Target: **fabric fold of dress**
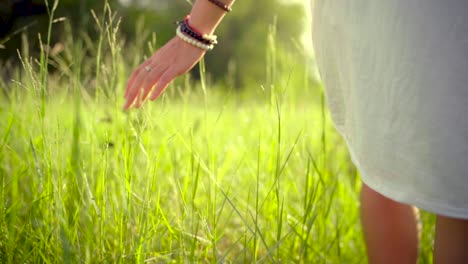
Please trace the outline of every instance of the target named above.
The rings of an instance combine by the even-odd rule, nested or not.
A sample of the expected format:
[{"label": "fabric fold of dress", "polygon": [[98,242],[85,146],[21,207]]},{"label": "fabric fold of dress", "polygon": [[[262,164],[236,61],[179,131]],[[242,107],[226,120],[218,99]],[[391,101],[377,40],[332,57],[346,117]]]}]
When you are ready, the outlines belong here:
[{"label": "fabric fold of dress", "polygon": [[431,212],[447,216],[468,219],[468,14],[468,2],[461,0],[399,0],[385,1],[351,0],[347,1],[331,0],[316,0],[313,6],[313,41],[319,70],[326,92],[328,104],[336,127],[346,141],[354,163],[360,172],[362,179],[369,187],[394,200],[414,205]]}]

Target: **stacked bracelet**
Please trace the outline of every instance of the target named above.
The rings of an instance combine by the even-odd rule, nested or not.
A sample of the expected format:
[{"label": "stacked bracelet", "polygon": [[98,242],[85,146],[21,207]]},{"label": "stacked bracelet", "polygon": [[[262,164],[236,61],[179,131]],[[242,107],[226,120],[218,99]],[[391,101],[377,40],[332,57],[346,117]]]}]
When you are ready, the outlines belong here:
[{"label": "stacked bracelet", "polygon": [[189,15],[182,21],[177,23],[180,25],[177,28],[176,33],[179,38],[188,43],[198,48],[205,50],[212,50],[217,42],[217,36],[213,35],[208,35],[200,33],[199,31],[189,25],[188,18],[189,20]]},{"label": "stacked bracelet", "polygon": [[190,26],[189,22],[190,16],[188,14],[182,23],[180,23],[181,27],[181,30],[188,35],[201,41],[205,43],[206,44],[212,45],[213,44],[217,44],[217,36],[215,35],[210,35],[204,34],[199,31],[191,26]]},{"label": "stacked bracelet", "polygon": [[214,41],[206,39],[190,30],[187,26],[186,24],[180,24],[179,27],[180,31],[189,37],[190,37],[202,43],[207,45],[211,45],[216,44]]},{"label": "stacked bracelet", "polygon": [[231,12],[232,10],[232,8],[218,0],[207,0],[210,2],[214,4],[222,9],[227,12]]},{"label": "stacked bracelet", "polygon": [[210,45],[204,44],[204,43],[194,38],[192,38],[186,35],[181,31],[181,27],[179,26],[177,29],[176,33],[178,37],[182,39],[183,41],[192,45],[198,48],[205,50],[212,50],[214,47],[213,43],[212,45]]}]

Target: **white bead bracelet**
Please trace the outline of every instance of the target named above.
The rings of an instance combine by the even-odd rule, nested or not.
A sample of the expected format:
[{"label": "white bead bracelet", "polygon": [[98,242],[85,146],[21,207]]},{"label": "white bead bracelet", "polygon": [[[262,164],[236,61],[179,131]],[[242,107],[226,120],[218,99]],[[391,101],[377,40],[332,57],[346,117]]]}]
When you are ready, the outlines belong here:
[{"label": "white bead bracelet", "polygon": [[190,37],[184,34],[181,30],[180,26],[178,26],[176,32],[177,36],[185,42],[190,44],[198,48],[205,50],[212,50],[214,47],[214,45],[208,45],[201,42],[196,39]]}]

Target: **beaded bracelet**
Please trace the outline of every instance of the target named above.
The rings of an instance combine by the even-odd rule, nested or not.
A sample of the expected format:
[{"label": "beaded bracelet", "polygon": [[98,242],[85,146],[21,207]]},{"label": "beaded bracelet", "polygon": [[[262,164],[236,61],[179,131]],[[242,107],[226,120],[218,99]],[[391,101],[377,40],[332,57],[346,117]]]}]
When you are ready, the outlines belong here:
[{"label": "beaded bracelet", "polygon": [[210,36],[209,38],[205,35],[202,36],[200,35],[196,32],[191,29],[190,26],[185,23],[182,23],[178,26],[180,26],[180,30],[188,36],[193,38],[199,41],[205,43],[203,44],[209,45],[218,44],[217,37],[215,36]]},{"label": "beaded bracelet", "polygon": [[218,0],[207,0],[210,2],[214,4],[222,9],[227,12],[231,12],[232,10],[232,8]]},{"label": "beaded bracelet", "polygon": [[210,35],[204,34],[199,31],[195,28],[191,27],[189,23],[190,15],[187,15],[183,21],[177,22],[178,26],[176,31],[176,35],[185,42],[186,42],[198,48],[205,50],[212,50],[217,42],[217,35]]},{"label": "beaded bracelet", "polygon": [[217,44],[217,42],[216,40],[206,39],[192,31],[190,29],[185,23],[183,23],[179,25],[180,31],[185,34],[189,37],[193,38],[203,43],[203,44],[210,45]]},{"label": "beaded bracelet", "polygon": [[198,48],[205,50],[211,50],[214,48],[214,44],[208,45],[203,42],[199,41],[199,40],[188,36],[184,34],[181,30],[181,26],[179,25],[177,28],[176,32],[177,36],[185,42],[190,44]]},{"label": "beaded bracelet", "polygon": [[[184,24],[184,28],[188,31],[190,31],[196,35],[200,36],[201,38],[210,42],[209,44],[217,44],[217,36],[215,35],[209,35],[201,33],[200,31],[193,27],[189,24],[190,15],[187,15],[184,19],[183,21],[179,22],[179,24]],[[190,33],[189,35],[191,35]]]}]

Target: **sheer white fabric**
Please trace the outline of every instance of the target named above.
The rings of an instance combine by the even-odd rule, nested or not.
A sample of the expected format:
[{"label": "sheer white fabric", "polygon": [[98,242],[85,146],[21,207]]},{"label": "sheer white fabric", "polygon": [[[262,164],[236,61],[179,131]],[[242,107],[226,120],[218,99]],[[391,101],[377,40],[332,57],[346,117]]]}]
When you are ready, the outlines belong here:
[{"label": "sheer white fabric", "polygon": [[336,127],[346,141],[353,160],[360,172],[363,181],[373,189],[392,199],[417,206],[432,212],[448,216],[468,219],[468,2],[464,0],[392,0],[388,1],[352,0],[315,0],[313,34],[315,52],[321,77],[325,87],[329,106]]}]

